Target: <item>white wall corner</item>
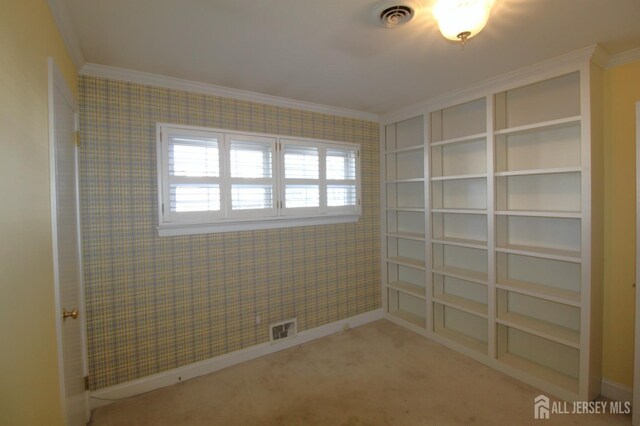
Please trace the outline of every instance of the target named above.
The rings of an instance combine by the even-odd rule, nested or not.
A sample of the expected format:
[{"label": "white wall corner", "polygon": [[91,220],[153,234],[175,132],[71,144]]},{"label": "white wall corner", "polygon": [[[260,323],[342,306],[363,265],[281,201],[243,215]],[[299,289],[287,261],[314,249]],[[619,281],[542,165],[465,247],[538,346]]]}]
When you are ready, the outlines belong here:
[{"label": "white wall corner", "polygon": [[610,68],[627,64],[638,61],[640,61],[640,48],[634,48],[636,49],[629,50],[618,54],[612,55],[610,60],[606,68]]},{"label": "white wall corner", "polygon": [[134,396],[207,374],[244,362],[287,349],[352,328],[367,324],[383,318],[383,312],[381,308],[311,329],[299,332],[295,337],[275,343],[268,342],[226,354],[146,377],[95,391],[89,393],[90,408],[93,409],[110,404],[118,400]]},{"label": "white wall corner", "polygon": [[90,63],[86,63],[80,70],[81,75],[91,76],[128,82],[132,83],[215,96],[275,106],[356,119],[378,123],[380,115],[373,113],[291,99],[231,88],[183,79],[152,73]]},{"label": "white wall corner", "polygon": [[633,393],[631,389],[624,385],[606,379],[602,379],[601,388],[601,395],[614,401],[627,402],[631,403],[633,398]]},{"label": "white wall corner", "polygon": [[84,56],[82,52],[77,34],[67,6],[66,0],[48,0],[48,4],[57,26],[66,47],[76,68],[78,71],[84,66],[85,62]]}]

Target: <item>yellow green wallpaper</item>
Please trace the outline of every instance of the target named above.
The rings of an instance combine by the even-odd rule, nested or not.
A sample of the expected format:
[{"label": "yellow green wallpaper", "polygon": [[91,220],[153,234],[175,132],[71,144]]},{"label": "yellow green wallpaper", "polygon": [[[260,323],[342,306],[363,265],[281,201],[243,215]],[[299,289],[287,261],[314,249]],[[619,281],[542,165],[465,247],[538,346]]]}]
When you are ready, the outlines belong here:
[{"label": "yellow green wallpaper", "polygon": [[[380,283],[378,123],[364,121],[92,77],[82,76],[79,83],[81,136],[80,163],[82,224],[90,380],[91,390],[107,387],[268,341],[268,323],[296,317],[301,331],[381,307]],[[183,124],[350,142],[361,144],[362,188],[362,216],[357,223],[176,237],[157,236],[156,122]],[[262,325],[255,325],[256,314],[261,315]]]}]

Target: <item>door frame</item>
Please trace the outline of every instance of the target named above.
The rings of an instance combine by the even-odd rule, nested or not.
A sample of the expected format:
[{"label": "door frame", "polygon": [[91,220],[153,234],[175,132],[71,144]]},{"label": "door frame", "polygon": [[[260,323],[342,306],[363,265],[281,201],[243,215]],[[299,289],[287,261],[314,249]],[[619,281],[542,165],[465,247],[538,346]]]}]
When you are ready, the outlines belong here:
[{"label": "door frame", "polygon": [[634,356],[633,404],[632,424],[636,426],[640,426],[640,293],[638,290],[638,283],[640,283],[640,102],[637,102],[635,111],[636,135],[636,239],[635,286],[636,296],[635,305],[635,333]]},{"label": "door frame", "polygon": [[[75,121],[74,125],[76,132],[78,128],[78,104],[53,58],[48,57],[48,118],[50,189],[52,244],[54,280],[55,319],[58,363],[58,377],[62,410],[65,421],[67,423],[66,391],[63,352],[63,325],[58,262],[59,258],[58,247],[58,233],[56,172],[55,130],[56,126],[54,110],[55,106],[54,99],[54,91],[58,89],[74,112]],[[81,324],[81,334],[82,364],[83,374],[86,378],[88,373],[86,325],[84,299],[84,279],[83,275],[80,224],[78,160],[76,147],[75,165],[76,173],[75,186],[76,194],[77,224],[79,279],[79,304],[78,308],[81,313],[78,318]],[[87,423],[90,418],[90,411],[88,401],[88,392],[85,391],[84,403],[85,407],[85,416]]]}]

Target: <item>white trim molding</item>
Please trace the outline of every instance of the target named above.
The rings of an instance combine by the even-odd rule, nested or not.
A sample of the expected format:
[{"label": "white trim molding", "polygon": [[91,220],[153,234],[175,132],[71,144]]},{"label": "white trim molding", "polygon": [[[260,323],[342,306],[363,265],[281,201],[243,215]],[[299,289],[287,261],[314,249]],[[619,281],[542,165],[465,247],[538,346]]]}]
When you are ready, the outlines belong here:
[{"label": "white trim molding", "polygon": [[383,318],[382,309],[378,309],[300,332],[295,337],[274,343],[268,342],[247,348],[150,376],[129,382],[98,390],[90,393],[90,405],[92,409],[107,405],[118,400],[131,397],[178,383],[197,377],[215,372],[228,367],[287,349],[345,330],[376,321]]},{"label": "white trim molding", "polygon": [[84,56],[80,46],[79,40],[67,6],[66,0],[48,0],[48,4],[64,43],[77,70],[79,70],[84,66],[85,62]]},{"label": "white trim molding", "polygon": [[640,48],[634,48],[636,49],[629,50],[612,56],[610,60],[607,65],[607,68],[611,68],[622,65],[628,64],[633,62],[640,61]]},{"label": "white trim molding", "polygon": [[178,90],[264,104],[274,106],[363,120],[377,123],[379,119],[378,114],[296,100],[237,89],[220,86],[145,72],[90,63],[86,63],[80,70],[80,75],[98,77],[169,89]]},{"label": "white trim molding", "polygon": [[475,84],[432,97],[420,102],[380,115],[379,119],[382,126],[383,125],[400,121],[454,104],[463,103],[480,97],[484,97],[487,92],[495,92],[507,90],[511,88],[558,76],[576,69],[578,65],[589,59],[602,68],[606,67],[609,62],[609,53],[601,46],[596,44],[591,46],[577,50],[505,73],[490,78]]},{"label": "white trim molding", "polygon": [[191,224],[165,225],[160,225],[156,227],[159,237],[169,237],[176,236],[226,232],[237,232],[251,230],[278,229],[303,226],[327,225],[358,222],[361,214],[352,214],[332,215],[309,217],[276,217],[270,220],[248,220],[229,223]]},{"label": "white trim molding", "polygon": [[601,385],[601,395],[614,401],[627,402],[631,403],[632,399],[632,390],[626,386],[603,378]]}]

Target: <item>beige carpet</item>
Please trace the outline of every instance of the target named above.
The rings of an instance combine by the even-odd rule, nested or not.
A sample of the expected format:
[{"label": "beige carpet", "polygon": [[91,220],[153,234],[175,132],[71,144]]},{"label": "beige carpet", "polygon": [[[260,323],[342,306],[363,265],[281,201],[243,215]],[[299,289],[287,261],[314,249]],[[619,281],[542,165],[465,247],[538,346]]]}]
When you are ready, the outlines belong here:
[{"label": "beige carpet", "polygon": [[91,425],[343,425],[526,425],[631,425],[630,415],[569,415],[551,414],[550,420],[533,420],[533,398],[541,392],[391,323],[382,320],[295,348],[229,368],[218,372],[107,406],[93,411]]}]

